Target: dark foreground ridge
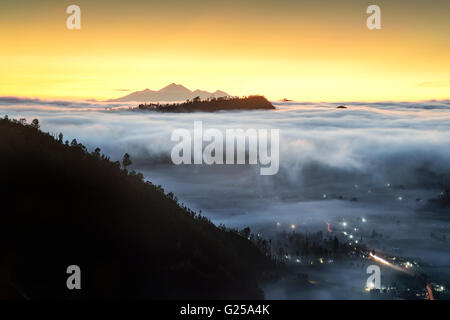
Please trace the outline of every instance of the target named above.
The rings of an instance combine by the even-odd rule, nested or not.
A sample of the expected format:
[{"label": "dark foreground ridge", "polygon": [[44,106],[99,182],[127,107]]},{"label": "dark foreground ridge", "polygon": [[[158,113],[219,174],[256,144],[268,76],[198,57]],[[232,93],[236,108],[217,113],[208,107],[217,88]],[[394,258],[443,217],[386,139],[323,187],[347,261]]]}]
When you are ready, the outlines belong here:
[{"label": "dark foreground ridge", "polygon": [[[257,283],[272,270],[273,264],[256,246],[236,231],[216,226],[207,219],[178,203],[172,192],[166,195],[162,188],[144,180],[141,174],[125,169],[132,161],[124,156],[123,165],[111,161],[97,149],[91,153],[75,140],[63,143],[63,136],[56,137],[40,131],[37,119],[30,124],[0,118],[0,164],[3,169],[0,179],[1,211],[0,236],[0,298],[34,299],[51,298],[151,298],[155,299],[178,298],[225,298],[262,298],[263,294]],[[66,286],[68,265],[78,265],[81,269],[81,290],[68,290]]]},{"label": "dark foreground ridge", "polygon": [[235,97],[227,98],[229,97],[213,98],[202,100],[198,97],[195,98],[182,103],[168,104],[142,104],[138,106],[138,110],[150,110],[164,112],[209,112],[237,110],[253,110],[266,109],[271,110],[276,108],[263,96],[256,95],[240,98]]}]

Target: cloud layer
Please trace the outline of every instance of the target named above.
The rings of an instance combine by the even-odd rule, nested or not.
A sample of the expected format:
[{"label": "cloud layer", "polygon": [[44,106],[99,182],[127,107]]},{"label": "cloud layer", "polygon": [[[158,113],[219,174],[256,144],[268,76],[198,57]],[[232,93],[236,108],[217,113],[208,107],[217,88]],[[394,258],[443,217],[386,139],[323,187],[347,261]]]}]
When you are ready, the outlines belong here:
[{"label": "cloud layer", "polygon": [[[433,263],[446,265],[450,258],[449,245],[430,238],[430,233],[446,234],[450,239],[450,222],[447,216],[428,215],[424,218],[423,209],[427,199],[437,196],[450,173],[450,101],[396,102],[365,103],[361,102],[323,103],[276,103],[277,111],[262,111],[176,114],[130,111],[127,105],[83,102],[43,101],[34,99],[0,98],[0,116],[8,115],[12,118],[40,119],[42,129],[57,134],[61,131],[67,141],[75,138],[92,150],[99,147],[114,160],[119,160],[126,151],[130,154],[134,163],[132,167],[144,173],[145,177],[175,193],[180,200],[194,209],[202,211],[215,222],[240,227],[248,225],[269,238],[276,230],[276,221],[287,230],[291,224],[299,225],[300,230],[327,230],[324,221],[333,221],[341,217],[365,217],[372,223],[369,227],[388,235],[385,245],[395,246],[401,254],[420,257]],[[202,120],[204,128],[216,128],[223,131],[231,128],[280,129],[280,170],[276,176],[260,176],[258,166],[242,165],[204,165],[176,166],[171,163],[170,152],[175,143],[170,141],[172,130],[183,128],[192,131],[196,120]],[[348,109],[335,109],[343,103]]]}]

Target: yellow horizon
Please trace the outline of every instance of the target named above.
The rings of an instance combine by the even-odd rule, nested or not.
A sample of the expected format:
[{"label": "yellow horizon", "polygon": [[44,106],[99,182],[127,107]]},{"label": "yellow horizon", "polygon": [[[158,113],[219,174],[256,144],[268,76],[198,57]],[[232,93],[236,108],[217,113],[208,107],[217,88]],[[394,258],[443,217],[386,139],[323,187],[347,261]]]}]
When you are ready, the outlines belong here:
[{"label": "yellow horizon", "polygon": [[297,101],[327,102],[350,101],[407,101],[442,100],[450,98],[450,23],[445,13],[448,2],[444,1],[432,8],[424,1],[408,1],[416,6],[406,7],[400,3],[381,3],[382,15],[382,30],[368,30],[365,25],[365,4],[349,0],[342,1],[339,6],[328,0],[329,8],[316,5],[312,1],[279,5],[275,2],[263,1],[257,6],[250,0],[243,4],[236,1],[226,3],[215,1],[205,2],[193,1],[189,7],[184,2],[148,3],[131,0],[126,4],[107,1],[78,1],[82,11],[82,30],[73,31],[65,28],[65,4],[52,0],[48,1],[29,1],[29,9],[8,3],[0,14],[0,38],[2,45],[0,52],[0,96],[26,96],[47,99],[89,99],[104,100],[116,98],[128,94],[117,89],[127,89],[131,92],[148,88],[157,90],[173,82],[181,84],[192,90],[199,89],[211,91],[222,90],[237,96],[262,94],[272,101],[286,98]]}]

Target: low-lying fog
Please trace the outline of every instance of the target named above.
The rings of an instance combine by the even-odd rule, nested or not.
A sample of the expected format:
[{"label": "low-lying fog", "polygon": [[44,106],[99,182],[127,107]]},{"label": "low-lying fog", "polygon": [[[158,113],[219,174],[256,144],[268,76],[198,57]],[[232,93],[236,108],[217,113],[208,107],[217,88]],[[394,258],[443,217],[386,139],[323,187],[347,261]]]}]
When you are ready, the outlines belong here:
[{"label": "low-lying fog", "polygon": [[[428,199],[437,197],[450,173],[450,100],[414,103],[294,103],[275,103],[276,111],[223,112],[217,113],[165,113],[130,111],[126,105],[82,102],[44,101],[34,99],[0,98],[0,116],[7,115],[11,118],[26,118],[29,122],[34,118],[39,118],[42,130],[57,134],[62,131],[65,140],[76,139],[91,150],[98,147],[113,160],[120,160],[124,153],[129,153],[133,161],[132,169],[142,172],[146,178],[172,192],[184,203],[218,223],[240,228],[247,226],[267,239],[280,230],[291,231],[294,224],[296,232],[327,230],[327,220],[332,224],[340,219],[365,218],[365,228],[368,233],[374,230],[384,236],[374,249],[419,259],[438,268],[450,282],[450,248],[448,240],[442,240],[443,235],[450,239],[450,214],[436,213],[425,206]],[[258,165],[173,165],[170,157],[171,149],[176,143],[170,140],[172,131],[181,127],[192,131],[196,120],[202,120],[204,129],[216,128],[224,132],[229,128],[280,129],[279,173],[272,176],[261,176]],[[283,285],[281,280],[278,286],[267,288],[266,296],[274,298],[355,298],[335,288],[308,296]],[[363,287],[366,277],[365,270],[361,270],[361,276],[352,277],[343,270],[337,270],[338,277],[356,279],[353,285]],[[430,236],[433,231],[441,240]],[[342,104],[348,109],[337,109]]]}]

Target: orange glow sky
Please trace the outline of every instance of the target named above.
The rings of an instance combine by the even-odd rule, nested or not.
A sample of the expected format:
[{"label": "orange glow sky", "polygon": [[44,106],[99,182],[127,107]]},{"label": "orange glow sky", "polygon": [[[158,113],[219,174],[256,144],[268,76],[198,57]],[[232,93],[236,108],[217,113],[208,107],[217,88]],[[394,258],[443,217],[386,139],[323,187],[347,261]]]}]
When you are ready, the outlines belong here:
[{"label": "orange glow sky", "polygon": [[[262,94],[273,100],[284,98],[305,101],[407,100],[450,99],[450,1],[344,1],[241,0],[237,1],[137,1],[107,1],[17,0],[0,6],[0,96],[18,96],[78,99],[82,98],[109,99],[147,88],[159,89],[173,82],[182,84],[190,89],[223,90],[235,95]],[[66,7],[71,4],[80,5],[82,12],[82,29],[77,31],[66,30]],[[366,28],[366,7],[371,3],[381,6],[382,30],[370,30]]]}]

